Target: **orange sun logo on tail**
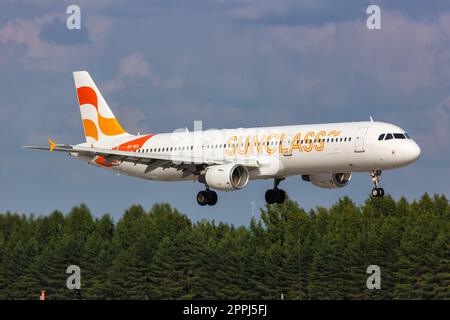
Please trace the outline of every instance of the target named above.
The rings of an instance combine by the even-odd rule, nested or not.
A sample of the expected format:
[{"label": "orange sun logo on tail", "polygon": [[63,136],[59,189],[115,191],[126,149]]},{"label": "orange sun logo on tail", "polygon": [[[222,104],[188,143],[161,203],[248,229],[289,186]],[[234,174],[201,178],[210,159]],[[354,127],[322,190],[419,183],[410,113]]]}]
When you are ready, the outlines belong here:
[{"label": "orange sun logo on tail", "polygon": [[74,73],[74,77],[83,126],[87,143],[91,143],[116,137],[126,133],[119,123],[92,79],[87,71],[78,71]]},{"label": "orange sun logo on tail", "polygon": [[97,124],[90,119],[85,119],[82,111],[83,124],[85,132],[85,135],[90,137],[97,141],[99,135],[99,131],[106,136],[114,136],[119,135],[125,133],[125,132],[115,117],[113,118],[108,118],[101,115],[101,111],[99,109],[98,99],[95,90],[86,86],[84,86],[77,89],[78,100],[79,102],[80,108],[84,108],[88,106],[92,106],[96,109],[97,117]]}]

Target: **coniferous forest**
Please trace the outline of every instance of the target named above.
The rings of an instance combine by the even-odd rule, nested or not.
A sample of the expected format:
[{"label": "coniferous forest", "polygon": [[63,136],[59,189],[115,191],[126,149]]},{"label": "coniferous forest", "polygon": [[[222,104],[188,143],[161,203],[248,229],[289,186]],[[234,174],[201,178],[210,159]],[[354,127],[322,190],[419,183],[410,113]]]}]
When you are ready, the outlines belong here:
[{"label": "coniferous forest", "polygon": [[[46,290],[46,299],[132,299],[280,299],[282,294],[284,299],[450,299],[450,206],[445,196],[424,194],[420,199],[409,203],[405,198],[395,201],[389,196],[368,199],[360,207],[345,197],[329,208],[320,207],[307,212],[291,199],[282,205],[272,205],[262,209],[260,217],[253,220],[245,227],[207,221],[193,222],[168,204],[157,204],[148,211],[137,205],[130,207],[117,222],[107,215],[95,218],[84,204],[74,208],[66,215],[58,211],[38,217],[8,213],[0,214],[0,299],[38,299],[42,290]],[[66,288],[66,268],[73,263],[81,268],[81,290],[76,293]],[[368,265],[378,265],[381,270],[381,289],[369,290],[366,285]]]}]

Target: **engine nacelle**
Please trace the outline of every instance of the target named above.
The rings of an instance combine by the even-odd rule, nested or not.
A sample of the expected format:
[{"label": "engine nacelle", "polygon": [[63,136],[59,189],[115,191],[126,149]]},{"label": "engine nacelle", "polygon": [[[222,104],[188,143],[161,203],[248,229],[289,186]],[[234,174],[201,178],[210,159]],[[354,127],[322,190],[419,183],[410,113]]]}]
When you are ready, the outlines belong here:
[{"label": "engine nacelle", "polygon": [[351,173],[322,173],[320,174],[302,175],[302,180],[311,182],[314,185],[319,187],[324,188],[330,189],[343,187],[347,185],[351,178]]},{"label": "engine nacelle", "polygon": [[205,179],[206,184],[210,187],[217,190],[230,191],[237,190],[245,187],[249,180],[249,173],[247,168],[241,165],[235,164],[226,164],[222,165],[218,165],[210,166],[206,168]]}]

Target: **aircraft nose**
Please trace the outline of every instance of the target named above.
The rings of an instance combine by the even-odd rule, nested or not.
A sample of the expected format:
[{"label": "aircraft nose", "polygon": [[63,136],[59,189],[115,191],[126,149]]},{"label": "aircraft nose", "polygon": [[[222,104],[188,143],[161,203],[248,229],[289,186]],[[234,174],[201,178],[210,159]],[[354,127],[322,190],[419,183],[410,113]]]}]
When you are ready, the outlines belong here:
[{"label": "aircraft nose", "polygon": [[416,142],[412,141],[410,142],[412,142],[410,146],[408,148],[407,156],[408,160],[412,162],[417,160],[420,156],[421,152],[421,150],[419,146]]}]

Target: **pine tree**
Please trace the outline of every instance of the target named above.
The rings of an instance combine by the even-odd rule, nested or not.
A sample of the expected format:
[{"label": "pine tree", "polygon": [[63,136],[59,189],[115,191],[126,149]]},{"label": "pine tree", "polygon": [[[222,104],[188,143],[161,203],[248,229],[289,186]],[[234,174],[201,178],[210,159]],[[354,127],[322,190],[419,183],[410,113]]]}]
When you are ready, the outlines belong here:
[{"label": "pine tree", "polygon": [[271,245],[267,231],[262,225],[261,219],[258,223],[254,218],[251,221],[248,237],[243,248],[242,262],[244,266],[244,277],[246,280],[243,286],[243,291],[244,289],[246,299],[260,299],[263,297],[270,296],[268,280],[269,273],[265,265],[267,257],[266,251]]},{"label": "pine tree", "polygon": [[199,245],[195,240],[191,232],[185,230],[172,239],[168,237],[164,238],[152,260],[151,264],[150,287],[152,298],[165,299],[193,299],[197,298],[197,284],[199,280],[198,269],[201,267],[197,256]]},{"label": "pine tree", "polygon": [[425,193],[419,202],[413,203],[412,207],[413,209],[410,215],[406,217],[405,229],[399,247],[399,259],[396,265],[397,269],[396,276],[396,283],[394,291],[394,298],[407,299],[429,299],[434,297],[433,281],[435,277],[434,262],[437,262],[437,257],[434,253],[433,247],[436,243],[436,238],[443,226],[435,209],[436,208],[432,199]]},{"label": "pine tree", "polygon": [[14,299],[36,299],[40,292],[38,287],[34,287],[29,284],[33,284],[32,277],[32,265],[35,259],[38,255],[38,245],[34,237],[23,241],[18,242],[15,246],[12,254],[14,258],[14,262],[16,275],[14,281],[10,283],[9,291]]},{"label": "pine tree", "polygon": [[108,271],[111,266],[113,254],[113,247],[110,239],[104,238],[101,234],[96,232],[88,238],[83,249],[80,265],[82,272],[82,277],[83,299],[108,299]]},{"label": "pine tree", "polygon": [[148,273],[148,269],[145,263],[140,257],[136,244],[129,246],[127,250],[122,250],[118,252],[114,260],[113,260],[109,274],[109,297],[116,299],[142,299],[146,298],[146,290],[144,286],[146,282],[146,278]]},{"label": "pine tree", "polygon": [[[283,293],[284,299],[450,299],[449,245],[450,229],[450,208],[446,196],[424,194],[420,199],[409,204],[405,197],[396,202],[388,195],[383,198],[370,198],[361,206],[357,206],[346,196],[329,208],[313,208],[307,213],[289,198],[284,204],[267,206],[261,212],[261,219],[252,218],[248,227],[235,227],[230,224],[201,221],[194,224],[188,218],[167,204],[156,204],[148,213],[140,206],[131,206],[116,225],[107,214],[96,220],[84,204],[74,208],[66,216],[58,211],[37,218],[12,213],[0,214],[0,299],[37,299],[42,290],[46,290],[46,299],[75,299],[76,293],[66,288],[67,267],[72,264],[80,266],[84,299],[279,299]],[[366,289],[366,268],[373,263],[381,268],[381,290]]]}]

